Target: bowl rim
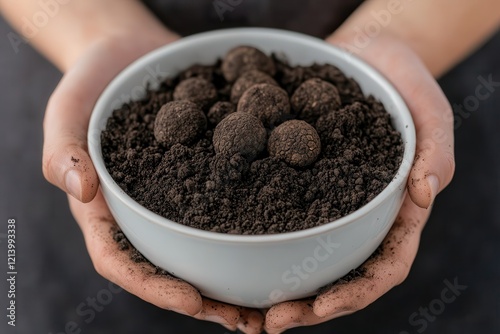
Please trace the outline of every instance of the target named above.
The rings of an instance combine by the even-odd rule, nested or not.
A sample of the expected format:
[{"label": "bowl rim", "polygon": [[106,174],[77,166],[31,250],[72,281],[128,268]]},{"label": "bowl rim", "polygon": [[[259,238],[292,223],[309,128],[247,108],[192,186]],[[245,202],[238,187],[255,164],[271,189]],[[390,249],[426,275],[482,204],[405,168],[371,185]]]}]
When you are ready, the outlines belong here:
[{"label": "bowl rim", "polygon": [[[118,74],[107,86],[101,94],[92,111],[88,131],[88,143],[89,153],[100,180],[100,186],[106,189],[121,202],[135,212],[149,221],[175,232],[192,237],[207,240],[220,242],[250,244],[283,242],[317,236],[351,223],[364,216],[381,204],[391,195],[404,186],[410,171],[416,148],[416,136],[412,116],[404,100],[392,84],[377,70],[355,55],[315,37],[291,31],[267,28],[232,28],[228,29],[214,30],[192,35],[158,48],[144,55],[133,62]],[[310,46],[315,49],[322,49],[336,57],[346,57],[350,63],[372,78],[385,92],[393,103],[403,121],[407,126],[405,130],[404,151],[401,163],[392,180],[381,192],[370,201],[355,211],[338,219],[322,225],[298,231],[275,234],[259,235],[242,235],[218,233],[187,226],[159,215],[142,206],[122,190],[109,174],[102,158],[101,142],[99,125],[107,103],[112,98],[111,94],[122,85],[127,78],[156,60],[160,59],[189,45],[194,44],[201,40],[205,42],[209,40],[232,39],[238,40],[243,36],[254,37],[262,36],[283,39],[293,43],[301,43],[306,47]],[[91,142],[93,135],[97,138]]]}]

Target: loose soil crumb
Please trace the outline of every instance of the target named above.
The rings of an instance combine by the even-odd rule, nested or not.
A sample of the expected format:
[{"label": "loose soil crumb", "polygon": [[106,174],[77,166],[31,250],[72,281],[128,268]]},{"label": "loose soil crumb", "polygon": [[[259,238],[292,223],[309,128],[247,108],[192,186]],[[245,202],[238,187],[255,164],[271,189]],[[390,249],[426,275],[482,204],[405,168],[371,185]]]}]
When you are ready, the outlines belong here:
[{"label": "loose soil crumb", "polygon": [[[246,59],[239,48],[236,59],[226,61],[225,75],[231,82],[226,80],[221,68],[222,60],[211,66],[195,65],[180,73],[177,77],[166,79],[156,91],[149,91],[144,100],[128,102],[113,112],[102,135],[102,152],[107,169],[119,186],[142,206],[173,221],[192,227],[214,232],[252,235],[291,232],[319,226],[344,216],[362,207],[382,191],[392,179],[400,164],[404,152],[400,134],[392,127],[390,116],[381,103],[371,96],[364,96],[358,84],[333,65],[292,66],[274,56],[264,59],[261,54],[253,50],[250,58]],[[267,149],[246,155],[236,150],[233,157],[215,153],[213,142],[214,130],[222,119],[234,112],[234,104],[230,104],[232,84],[240,74],[257,69],[262,71],[274,80],[288,94],[288,100],[303,82],[316,77],[336,87],[340,101],[338,108],[334,103],[331,108],[316,108],[313,101],[307,101],[308,109],[314,108],[314,118],[310,114],[282,113],[283,118],[272,122],[263,122],[266,132],[266,141],[276,126],[292,118],[308,122],[319,134],[321,151],[307,166],[296,167],[277,157],[270,156]],[[156,140],[154,135],[156,115],[164,104],[173,100],[174,91],[178,83],[191,78],[201,78],[210,82],[217,93],[217,107],[211,109],[211,105],[204,105],[203,112],[210,112],[206,129],[192,142],[167,145]],[[294,101],[295,105],[303,105],[296,99],[309,98],[303,94],[297,94]]]},{"label": "loose soil crumb", "polygon": [[345,284],[366,276],[367,270],[361,265],[360,267],[353,269],[348,273],[344,276],[335,281],[323,287],[318,290],[317,294],[320,295],[327,291],[328,291],[334,286],[340,285],[341,284]]},{"label": "loose soil crumb", "polygon": [[114,240],[118,245],[119,249],[122,251],[129,251],[129,256],[131,260],[135,263],[146,263],[152,266],[155,270],[155,274],[157,275],[172,276],[168,272],[154,265],[148,260],[134,247],[131,244],[124,234],[121,230],[117,228],[113,228],[111,231]]}]

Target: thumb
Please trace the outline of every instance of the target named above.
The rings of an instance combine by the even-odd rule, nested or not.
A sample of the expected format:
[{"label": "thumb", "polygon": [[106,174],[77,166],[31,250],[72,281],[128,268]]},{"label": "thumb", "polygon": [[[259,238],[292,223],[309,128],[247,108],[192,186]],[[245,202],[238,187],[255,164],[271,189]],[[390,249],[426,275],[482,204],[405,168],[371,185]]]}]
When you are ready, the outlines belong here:
[{"label": "thumb", "polygon": [[421,208],[427,208],[431,206],[437,194],[448,185],[453,176],[455,167],[454,150],[453,115],[452,110],[442,90],[425,65],[411,49],[399,40],[388,36],[384,36],[377,39],[363,50],[362,57],[385,74],[398,90],[410,109],[415,125],[417,142],[415,160],[408,179],[408,190],[411,200]]},{"label": "thumb", "polygon": [[[91,201],[97,193],[99,180],[87,150],[87,133],[90,116],[95,103],[107,84],[125,67],[144,53],[175,40],[177,36],[165,31],[166,33],[139,39],[132,38],[128,35],[97,41],[88,49],[83,57],[66,73],[51,97],[45,114],[44,123],[43,172],[47,180],[72,196],[85,203]],[[137,43],[129,43],[132,39]]]},{"label": "thumb", "polygon": [[74,80],[78,73],[76,71],[67,73],[62,79],[49,101],[45,115],[44,124],[43,171],[45,178],[50,182],[75,198],[85,203],[90,201],[95,197],[99,184],[98,177],[87,150],[87,132],[89,119],[93,104],[96,98],[82,87],[75,87]]},{"label": "thumb", "polygon": [[[359,56],[379,70],[389,79],[398,90],[410,109],[415,124],[417,141],[415,160],[408,179],[408,190],[410,197],[415,204],[422,208],[430,207],[437,193],[446,187],[452,179],[455,167],[454,153],[453,120],[453,114],[450,106],[439,86],[429,71],[412,49],[398,39],[387,35],[381,35],[362,49]],[[335,43],[353,42],[349,37],[344,41],[340,34],[334,34],[328,39]]]},{"label": "thumb", "polygon": [[453,176],[455,168],[453,124],[453,114],[448,102],[437,83],[429,81],[426,87],[422,88],[418,94],[425,97],[421,99],[406,99],[412,112],[416,129],[417,141],[415,161],[411,170],[408,182],[408,189],[410,197],[414,203],[423,208],[427,208],[431,206],[437,194],[449,184]]}]

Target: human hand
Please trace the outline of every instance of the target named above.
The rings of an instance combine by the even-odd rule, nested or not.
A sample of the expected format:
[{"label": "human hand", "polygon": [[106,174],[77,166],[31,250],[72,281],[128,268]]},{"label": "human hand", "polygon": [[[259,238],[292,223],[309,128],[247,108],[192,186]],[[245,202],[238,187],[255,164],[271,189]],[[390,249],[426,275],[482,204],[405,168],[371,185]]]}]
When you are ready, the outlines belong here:
[{"label": "human hand", "polygon": [[99,181],[95,170],[87,151],[87,130],[90,116],[94,105],[100,94],[113,77],[132,61],[148,51],[177,39],[177,36],[168,35],[148,41],[142,36],[116,37],[97,41],[90,46],[74,65],[67,71],[51,97],[47,107],[44,123],[44,136],[43,169],[45,177],[52,183],[68,193],[71,210],[83,233],[91,259],[98,273],[131,293],[156,306],[200,319],[219,323],[231,330],[238,328],[247,333],[261,333],[263,317],[260,312],[230,305],[203,298],[197,290],[186,282],[170,276],[156,275],[153,267],[146,263],[136,263],[131,260],[128,253],[120,250],[118,245],[113,239],[112,230],[117,227],[99,190]]},{"label": "human hand", "polygon": [[101,275],[129,292],[158,307],[169,310],[199,319],[218,323],[233,331],[239,328],[243,333],[254,334],[261,333],[264,319],[262,313],[256,310],[231,305],[202,297],[194,287],[184,281],[169,275],[159,275],[151,264],[143,262],[139,263],[132,261],[128,251],[121,250],[119,245],[113,238],[113,234],[117,230],[117,226],[108,208],[100,191],[99,191],[92,202],[85,204],[68,195],[71,210],[83,233],[88,251],[97,272]]},{"label": "human hand", "polygon": [[[436,195],[450,183],[454,172],[453,119],[451,108],[437,83],[417,55],[407,46],[397,38],[380,36],[361,51],[359,56],[376,68],[390,80],[405,100],[412,114],[416,129],[417,143],[415,161],[410,173],[407,186],[408,191],[402,207],[394,224],[382,244],[381,253],[362,264],[365,274],[349,282],[339,282],[324,290],[313,299],[285,302],[272,306],[266,314],[265,327],[269,334],[281,333],[290,328],[313,325],[355,312],[366,307],[395,286],[403,282],[408,274],[417,252],[421,233],[428,218]],[[334,44],[346,42],[333,37],[327,41]]]}]

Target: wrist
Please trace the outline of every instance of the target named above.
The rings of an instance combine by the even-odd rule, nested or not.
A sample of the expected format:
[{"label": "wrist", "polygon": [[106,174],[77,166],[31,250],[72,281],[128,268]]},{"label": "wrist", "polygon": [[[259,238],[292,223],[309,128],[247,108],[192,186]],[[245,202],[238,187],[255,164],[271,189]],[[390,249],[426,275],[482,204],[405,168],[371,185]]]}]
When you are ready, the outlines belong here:
[{"label": "wrist", "polygon": [[[379,40],[381,36],[391,36],[397,38],[409,48],[419,57],[434,76],[438,77],[454,66],[482,43],[489,36],[498,30],[500,4],[499,0],[486,0],[477,2],[446,0],[439,1],[439,5],[434,1],[412,1],[370,0],[363,3],[336,32],[333,40],[340,39],[351,36],[351,48],[355,53],[364,42],[363,39]],[[359,37],[352,37],[355,33]]]},{"label": "wrist", "polygon": [[408,45],[401,37],[393,33],[389,30],[383,29],[379,30],[377,34],[369,35],[361,29],[354,27],[346,27],[342,26],[338,30],[334,32],[325,39],[327,42],[338,46],[359,57],[364,58],[366,53],[369,52],[370,48],[377,44],[390,42],[402,45]]},{"label": "wrist", "polygon": [[137,30],[133,31],[125,30],[120,31],[118,30],[106,33],[99,32],[91,33],[81,39],[59,57],[55,62],[62,72],[65,72],[87,56],[87,54],[98,51],[113,54],[120,58],[120,62],[130,62],[147,53],[157,48],[170,43],[180,38],[180,36],[163,27],[155,31],[147,30]]},{"label": "wrist", "polygon": [[118,41],[127,40],[139,52],[144,53],[156,47],[174,40],[177,36],[166,28],[139,0],[105,0],[65,1],[64,3],[54,2],[57,6],[51,9],[58,14],[50,15],[50,20],[36,29],[26,29],[26,20],[42,13],[48,16],[46,8],[41,5],[39,1],[0,1],[0,8],[7,19],[26,39],[57,67],[64,72],[70,68],[90,50],[95,48],[96,44],[103,45],[107,43],[124,44]]},{"label": "wrist", "polygon": [[433,75],[432,69],[429,65],[412,46],[412,43],[399,35],[388,31],[382,31],[376,36],[368,37],[358,33],[359,29],[350,29],[350,32],[346,31],[337,31],[326,38],[327,42],[338,46],[359,57],[379,70],[383,72],[388,70],[394,66],[396,60],[401,60],[408,63],[419,64],[425,72],[429,72]]}]

